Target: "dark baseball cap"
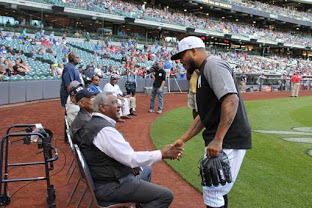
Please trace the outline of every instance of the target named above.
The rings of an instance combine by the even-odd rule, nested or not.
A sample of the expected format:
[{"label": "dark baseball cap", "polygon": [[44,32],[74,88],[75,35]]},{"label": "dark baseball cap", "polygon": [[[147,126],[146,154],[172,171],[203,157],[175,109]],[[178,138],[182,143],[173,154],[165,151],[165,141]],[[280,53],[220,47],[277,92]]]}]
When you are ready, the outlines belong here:
[{"label": "dark baseball cap", "polygon": [[90,97],[97,95],[94,93],[89,91],[88,89],[84,88],[82,89],[75,94],[75,98],[77,103],[83,98],[92,98]]},{"label": "dark baseball cap", "polygon": [[70,93],[71,96],[75,96],[80,90],[84,89],[83,85],[78,82],[80,84],[76,86],[71,88]]}]

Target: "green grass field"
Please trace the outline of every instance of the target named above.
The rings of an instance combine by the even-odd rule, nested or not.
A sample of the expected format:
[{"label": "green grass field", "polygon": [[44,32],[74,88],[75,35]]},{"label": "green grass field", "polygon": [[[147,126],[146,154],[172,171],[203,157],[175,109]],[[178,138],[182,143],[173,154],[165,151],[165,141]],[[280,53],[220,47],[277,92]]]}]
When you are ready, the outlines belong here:
[{"label": "green grass field", "polygon": [[[312,208],[312,157],[306,154],[306,150],[312,148],[312,144],[306,143],[302,143],[288,142],[281,139],[287,137],[308,137],[310,136],[290,135],[262,134],[253,132],[253,148],[248,151],[239,174],[237,181],[229,195],[231,208]],[[245,102],[250,122],[253,130],[284,130],[291,131],[293,127],[312,127],[312,97],[302,97],[298,98],[290,98],[255,101],[247,101]],[[166,113],[157,119],[153,124],[151,130],[151,134],[154,144],[159,148],[166,144],[173,142],[183,134],[192,122],[191,111],[185,107],[182,107]],[[185,147],[184,156],[181,161],[167,161],[185,180],[201,191],[198,163],[203,154],[203,142],[201,134],[188,142]]]}]

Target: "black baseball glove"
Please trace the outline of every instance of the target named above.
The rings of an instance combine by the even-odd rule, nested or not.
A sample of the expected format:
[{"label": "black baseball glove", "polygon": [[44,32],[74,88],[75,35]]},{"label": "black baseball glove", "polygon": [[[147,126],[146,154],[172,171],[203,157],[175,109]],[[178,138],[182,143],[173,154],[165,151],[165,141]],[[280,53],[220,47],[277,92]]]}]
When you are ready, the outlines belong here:
[{"label": "black baseball glove", "polygon": [[201,160],[199,170],[200,168],[200,174],[202,179],[202,183],[200,183],[204,186],[210,186],[215,185],[213,186],[218,186],[219,184],[224,185],[227,183],[231,183],[232,182],[232,178],[231,173],[229,161],[227,155],[222,151],[221,151],[218,157],[207,157]]}]

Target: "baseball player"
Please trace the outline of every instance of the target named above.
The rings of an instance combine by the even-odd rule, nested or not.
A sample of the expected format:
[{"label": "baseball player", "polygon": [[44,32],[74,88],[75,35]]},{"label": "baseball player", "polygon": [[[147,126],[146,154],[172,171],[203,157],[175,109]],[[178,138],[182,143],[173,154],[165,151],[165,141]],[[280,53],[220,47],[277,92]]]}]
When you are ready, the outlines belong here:
[{"label": "baseball player", "polygon": [[195,69],[199,69],[200,73],[197,84],[196,96],[198,111],[198,115],[194,120],[191,126],[175,143],[175,145],[182,146],[189,140],[200,132],[204,127],[203,137],[205,144],[205,156],[213,157],[217,157],[222,150],[226,153],[229,160],[232,177],[232,182],[217,186],[203,186],[203,196],[205,205],[209,208],[223,208],[227,207],[227,195],[230,191],[237,176],[245,154],[246,150],[251,148],[251,131],[243,101],[240,96],[237,83],[233,73],[230,67],[225,61],[218,57],[210,55],[205,51],[205,45],[201,39],[192,35],[181,40],[178,45],[178,52],[170,58],[173,60],[180,59],[190,75]]}]

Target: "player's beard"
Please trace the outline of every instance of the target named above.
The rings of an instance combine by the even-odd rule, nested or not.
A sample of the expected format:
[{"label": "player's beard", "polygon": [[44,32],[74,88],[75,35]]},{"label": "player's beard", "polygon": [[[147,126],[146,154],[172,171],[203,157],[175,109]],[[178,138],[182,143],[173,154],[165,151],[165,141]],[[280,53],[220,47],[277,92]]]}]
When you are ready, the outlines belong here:
[{"label": "player's beard", "polygon": [[190,58],[189,62],[189,66],[187,70],[187,73],[191,75],[192,75],[195,70],[196,69],[197,69],[194,59]]}]

